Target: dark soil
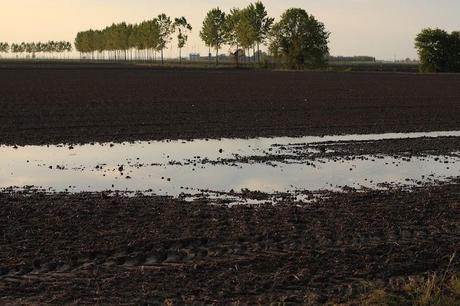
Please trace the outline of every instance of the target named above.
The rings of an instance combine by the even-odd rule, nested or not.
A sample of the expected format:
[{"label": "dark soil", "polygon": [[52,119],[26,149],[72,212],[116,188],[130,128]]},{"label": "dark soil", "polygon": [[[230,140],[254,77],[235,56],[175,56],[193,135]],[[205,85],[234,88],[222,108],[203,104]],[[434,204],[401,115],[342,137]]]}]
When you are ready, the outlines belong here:
[{"label": "dark soil", "polygon": [[[452,183],[444,186],[420,188],[412,191],[374,191],[362,193],[333,194],[317,203],[299,207],[286,203],[256,207],[239,206],[231,208],[210,205],[206,202],[187,203],[167,198],[143,197],[111,197],[104,194],[50,195],[35,193],[24,195],[16,193],[0,195],[0,303],[100,304],[156,304],[165,302],[205,304],[225,304],[238,301],[251,304],[283,301],[297,303],[353,302],[374,286],[392,289],[400,287],[411,277],[420,278],[428,273],[446,271],[450,257],[460,246],[460,184]],[[457,256],[449,269],[453,272],[460,272],[460,263]]]},{"label": "dark soil", "polygon": [[35,66],[3,63],[0,67],[0,144],[38,144],[167,139],[279,136],[448,130],[460,130],[460,75],[448,74],[356,73],[316,72],[298,72],[178,69],[156,69],[128,66],[44,64]]}]

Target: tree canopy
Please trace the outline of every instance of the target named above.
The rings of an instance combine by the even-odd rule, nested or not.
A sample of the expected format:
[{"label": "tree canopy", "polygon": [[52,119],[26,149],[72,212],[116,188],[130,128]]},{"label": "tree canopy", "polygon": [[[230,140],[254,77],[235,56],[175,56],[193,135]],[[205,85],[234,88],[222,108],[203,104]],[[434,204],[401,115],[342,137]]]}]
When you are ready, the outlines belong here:
[{"label": "tree canopy", "polygon": [[427,28],[429,29],[423,29],[417,36],[415,40],[415,46],[419,55],[421,63],[421,70],[425,72],[460,72],[460,32],[453,32],[450,34],[444,30]]},{"label": "tree canopy", "polygon": [[271,39],[270,50],[276,56],[284,57],[292,68],[300,68],[306,65],[314,65],[323,64],[326,60],[329,53],[328,42],[329,34],[325,29],[324,24],[316,20],[314,16],[308,14],[305,10],[293,8],[286,11],[282,16],[280,21],[274,25],[271,34]]}]

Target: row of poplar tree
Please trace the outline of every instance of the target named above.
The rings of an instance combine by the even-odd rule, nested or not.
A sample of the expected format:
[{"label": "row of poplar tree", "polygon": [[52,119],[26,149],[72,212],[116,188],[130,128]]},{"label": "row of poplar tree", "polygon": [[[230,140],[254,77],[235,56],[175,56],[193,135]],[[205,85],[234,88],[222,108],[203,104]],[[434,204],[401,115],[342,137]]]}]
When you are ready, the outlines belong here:
[{"label": "row of poplar tree", "polygon": [[180,52],[179,58],[182,58],[181,50],[185,46],[188,39],[188,33],[193,29],[185,17],[172,19],[164,13],[153,19],[135,25],[124,23],[114,24],[102,30],[90,30],[78,33],[75,42],[76,50],[82,54],[94,59],[131,60],[155,60],[158,51],[160,53],[161,61],[164,61],[163,53],[175,32],[177,33],[178,45]]},{"label": "row of poplar tree", "polygon": [[0,42],[0,53],[8,53],[10,52],[17,55],[22,54],[36,55],[37,54],[48,54],[50,55],[61,54],[65,52],[71,52],[73,48],[71,43],[66,41],[49,41],[44,43],[40,42],[33,42],[29,43],[23,42],[18,44],[14,43],[10,45],[8,43]]}]

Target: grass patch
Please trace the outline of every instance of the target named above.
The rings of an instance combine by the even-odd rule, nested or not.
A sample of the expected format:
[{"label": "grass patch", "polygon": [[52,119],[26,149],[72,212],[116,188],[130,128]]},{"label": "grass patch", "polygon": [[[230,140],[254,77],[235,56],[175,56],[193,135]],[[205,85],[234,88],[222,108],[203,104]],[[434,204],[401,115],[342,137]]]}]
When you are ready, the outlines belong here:
[{"label": "grass patch", "polygon": [[455,257],[455,253],[450,260],[449,266],[445,273],[441,275],[435,273],[431,275],[423,280],[411,280],[401,288],[403,289],[396,292],[391,292],[381,289],[375,289],[363,299],[362,305],[387,305],[391,306],[402,305],[425,306],[431,305],[438,306],[452,306],[460,305],[460,275],[457,273],[449,273],[449,269]]}]

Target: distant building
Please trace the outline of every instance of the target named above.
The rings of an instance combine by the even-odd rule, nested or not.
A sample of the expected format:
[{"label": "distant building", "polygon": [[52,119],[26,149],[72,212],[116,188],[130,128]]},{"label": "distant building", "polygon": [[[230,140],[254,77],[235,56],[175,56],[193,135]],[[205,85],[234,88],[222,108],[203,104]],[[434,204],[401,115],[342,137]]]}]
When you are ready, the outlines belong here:
[{"label": "distant building", "polygon": [[199,61],[201,57],[199,53],[191,53],[190,56],[190,61],[194,62]]}]

